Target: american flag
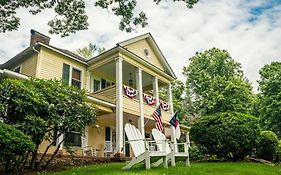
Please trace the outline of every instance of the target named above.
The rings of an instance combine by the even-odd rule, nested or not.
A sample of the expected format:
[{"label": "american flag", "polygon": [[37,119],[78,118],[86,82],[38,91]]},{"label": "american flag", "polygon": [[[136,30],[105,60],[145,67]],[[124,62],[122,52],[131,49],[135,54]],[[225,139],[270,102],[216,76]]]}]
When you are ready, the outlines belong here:
[{"label": "american flag", "polygon": [[162,132],[164,132],[163,124],[162,122],[161,115],[161,111],[160,104],[154,112],[153,111],[152,117],[153,117],[155,121],[156,129],[157,129]]}]

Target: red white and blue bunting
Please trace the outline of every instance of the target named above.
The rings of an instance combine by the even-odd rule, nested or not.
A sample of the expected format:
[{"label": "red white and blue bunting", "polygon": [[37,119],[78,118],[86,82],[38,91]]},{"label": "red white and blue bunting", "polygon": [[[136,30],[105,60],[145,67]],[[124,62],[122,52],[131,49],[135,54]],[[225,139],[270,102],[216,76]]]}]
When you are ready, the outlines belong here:
[{"label": "red white and blue bunting", "polygon": [[160,100],[160,104],[161,108],[165,111],[168,111],[169,109],[169,104],[167,102]]},{"label": "red white and blue bunting", "polygon": [[154,105],[156,101],[155,97],[145,94],[143,94],[144,99],[147,104],[150,105]]},{"label": "red white and blue bunting", "polygon": [[128,97],[133,99],[133,97],[134,99],[137,94],[139,92],[135,89],[125,85],[123,85],[125,93]]}]

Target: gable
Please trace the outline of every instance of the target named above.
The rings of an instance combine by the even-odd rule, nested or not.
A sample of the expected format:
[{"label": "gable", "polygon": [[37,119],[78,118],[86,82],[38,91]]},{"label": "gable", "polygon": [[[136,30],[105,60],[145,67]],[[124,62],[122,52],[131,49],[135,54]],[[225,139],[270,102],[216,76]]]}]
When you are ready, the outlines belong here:
[{"label": "gable", "polygon": [[155,52],[151,46],[148,42],[147,39],[143,39],[136,42],[130,44],[126,46],[125,47],[129,50],[143,59],[149,62],[154,65],[158,68],[163,71],[165,70],[163,64],[161,64],[161,63],[158,57],[157,57]]},{"label": "gable", "polygon": [[119,43],[118,44],[124,48],[128,49],[131,53],[132,52],[142,59],[148,62],[172,77],[176,80],[176,76],[165,58],[155,41],[150,33],[146,33],[148,34],[141,35],[127,40]]}]

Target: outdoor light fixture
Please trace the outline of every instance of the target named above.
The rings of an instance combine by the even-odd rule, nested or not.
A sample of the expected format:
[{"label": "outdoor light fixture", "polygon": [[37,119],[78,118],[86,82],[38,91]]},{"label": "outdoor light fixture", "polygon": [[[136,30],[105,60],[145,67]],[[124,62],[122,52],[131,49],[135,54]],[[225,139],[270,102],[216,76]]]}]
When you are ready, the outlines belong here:
[{"label": "outdoor light fixture", "polygon": [[132,74],[131,72],[129,75],[130,76],[129,79],[129,85],[132,86],[133,85]]}]

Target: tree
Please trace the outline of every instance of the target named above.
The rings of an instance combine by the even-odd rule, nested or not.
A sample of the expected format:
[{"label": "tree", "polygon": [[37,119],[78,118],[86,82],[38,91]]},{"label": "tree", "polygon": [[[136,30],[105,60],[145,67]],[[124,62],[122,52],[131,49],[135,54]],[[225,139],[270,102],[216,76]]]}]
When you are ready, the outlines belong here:
[{"label": "tree", "polygon": [[[190,102],[189,96],[186,95],[186,89],[183,82],[179,80],[176,80],[172,82],[172,96],[174,111],[177,111],[180,122],[180,123],[185,124],[190,124],[194,113],[195,112],[194,108]],[[160,89],[160,97],[168,101],[167,92],[166,93],[166,88],[162,89]]]},{"label": "tree", "polygon": [[87,59],[93,58],[96,53],[99,54],[100,54],[105,51],[105,48],[104,47],[100,48],[97,45],[90,43],[89,44],[87,47],[80,48],[76,50],[76,53]]},{"label": "tree", "polygon": [[202,115],[208,115],[213,114],[217,112],[230,112],[232,111],[244,113],[249,113],[251,112],[254,99],[254,94],[253,94],[251,85],[245,78],[241,69],[241,65],[233,60],[226,50],[222,50],[215,48],[210,49],[201,53],[195,53],[197,54],[190,59],[190,63],[188,67],[184,67],[183,74],[187,77],[186,85],[187,93],[190,97],[191,101],[196,108],[197,112]]},{"label": "tree", "polygon": [[[2,106],[0,113],[0,119],[5,123],[12,125],[27,135],[31,136],[32,140],[35,145],[35,150],[32,154],[32,158],[30,164],[31,167],[38,167],[51,146],[56,144],[56,142],[61,135],[75,129],[82,131],[85,126],[95,122],[96,115],[93,106],[87,103],[86,98],[86,92],[75,87],[64,86],[58,81],[36,79],[26,80],[17,80],[5,79],[0,82],[0,102]],[[39,146],[44,139],[50,142],[43,155],[39,158],[37,153]],[[60,146],[68,136],[66,133],[64,138],[57,146],[57,148],[52,157],[47,163],[47,164],[51,161],[58,151]]]},{"label": "tree", "polygon": [[[29,12],[35,15],[46,9],[54,9],[56,14],[55,18],[49,21],[48,25],[52,28],[48,31],[52,34],[59,34],[63,37],[80,30],[84,30],[88,29],[88,17],[85,10],[85,0],[27,0],[23,1],[11,0],[1,0],[0,3],[0,32],[12,31],[18,29],[20,25],[20,18],[16,16],[16,10],[20,8],[30,8]],[[97,0],[93,2],[96,6],[107,10],[115,15],[120,18],[119,30],[123,31],[130,32],[138,26],[144,27],[148,24],[147,22],[147,18],[144,12],[137,13],[135,10],[137,4],[137,0]],[[188,8],[192,8],[199,0],[173,0],[174,2],[179,1],[185,2]],[[158,5],[162,0],[152,0]]]},{"label": "tree", "polygon": [[268,64],[263,67],[260,71],[260,80],[258,81],[259,85],[260,94],[259,95],[258,106],[258,110],[263,125],[266,129],[274,131],[280,138],[281,134],[281,62],[273,62],[270,64]]}]

